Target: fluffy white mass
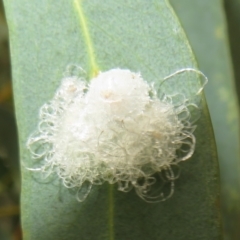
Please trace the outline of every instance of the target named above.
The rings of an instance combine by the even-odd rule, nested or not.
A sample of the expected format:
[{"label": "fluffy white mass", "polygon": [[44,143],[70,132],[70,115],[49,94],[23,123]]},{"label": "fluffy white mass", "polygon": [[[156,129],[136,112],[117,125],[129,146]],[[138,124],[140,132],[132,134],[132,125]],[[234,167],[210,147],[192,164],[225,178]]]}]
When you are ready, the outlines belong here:
[{"label": "fluffy white mass", "polygon": [[88,83],[82,79],[75,76],[65,77],[62,81],[61,85],[50,102],[43,105],[40,110],[38,130],[29,137],[27,144],[34,158],[41,160],[41,166],[39,170],[49,173],[56,172],[62,180],[64,185],[71,188],[75,187],[79,188],[87,182],[90,190],[91,186],[109,182],[110,184],[117,183],[119,191],[128,191],[134,188],[139,196],[147,201],[164,200],[168,197],[162,195],[154,196],[150,195],[151,186],[156,182],[155,175],[163,171],[167,171],[168,180],[173,182],[174,178],[171,166],[189,158],[193,154],[195,146],[195,138],[192,133],[194,129],[189,122],[189,110],[185,103],[177,106],[173,106],[170,95],[159,99],[154,88],[144,81],[140,74],[120,69],[113,69],[106,72],[101,72]]}]

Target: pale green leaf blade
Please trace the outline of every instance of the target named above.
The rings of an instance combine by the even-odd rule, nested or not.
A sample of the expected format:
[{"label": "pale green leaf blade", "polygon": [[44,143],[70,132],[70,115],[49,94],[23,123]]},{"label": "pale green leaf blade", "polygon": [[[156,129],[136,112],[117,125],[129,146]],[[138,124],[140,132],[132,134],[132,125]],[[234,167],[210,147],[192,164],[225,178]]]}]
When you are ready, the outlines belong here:
[{"label": "pale green leaf blade", "polygon": [[[32,161],[25,145],[29,135],[36,127],[38,119],[38,109],[45,102],[50,99],[58,86],[66,66],[70,63],[77,63],[85,69],[90,77],[99,69],[103,71],[116,67],[127,68],[133,71],[140,71],[146,80],[159,82],[165,76],[184,67],[196,67],[196,63],[185,36],[172,10],[166,1],[162,0],[154,1],[115,1],[111,0],[101,1],[97,0],[87,1],[46,0],[40,1],[14,0],[5,2],[10,33],[16,110],[20,139],[22,163],[31,165]],[[218,165],[214,140],[206,105],[203,99],[203,109],[196,133],[197,143],[197,148],[193,158],[182,164],[182,172],[180,178],[176,182],[175,192],[171,199],[165,202],[156,204],[149,204],[140,199],[134,191],[124,193],[117,191],[116,186],[107,184],[95,188],[83,203],[76,202],[75,192],[62,187],[62,183],[53,177],[53,181],[43,183],[31,172],[22,167],[22,220],[25,239],[132,239],[221,239],[218,199],[219,192],[218,175]],[[194,92],[201,87],[197,77],[186,78],[186,83],[179,86],[171,86],[178,91]]]}]

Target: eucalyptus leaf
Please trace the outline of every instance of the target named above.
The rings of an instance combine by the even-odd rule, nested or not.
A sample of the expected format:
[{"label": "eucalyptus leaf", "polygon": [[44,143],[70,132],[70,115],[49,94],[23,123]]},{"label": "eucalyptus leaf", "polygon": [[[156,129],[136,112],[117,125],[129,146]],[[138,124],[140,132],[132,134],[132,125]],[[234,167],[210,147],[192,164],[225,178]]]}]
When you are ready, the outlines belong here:
[{"label": "eucalyptus leaf", "polygon": [[[197,145],[194,156],[188,161],[181,163],[181,176],[176,182],[174,195],[167,201],[155,204],[147,203],[140,199],[134,191],[124,193],[117,191],[117,186],[106,184],[94,187],[86,200],[80,203],[76,200],[76,192],[64,187],[59,179],[54,175],[44,181],[37,174],[27,170],[25,166],[30,166],[34,162],[26,148],[26,142],[29,135],[37,126],[39,108],[51,98],[59,85],[66,66],[70,64],[79,64],[87,73],[88,80],[99,72],[115,68],[126,68],[136,72],[140,72],[145,80],[158,84],[166,76],[180,69],[189,67],[196,68],[196,62],[186,37],[169,3],[164,0],[136,1],[130,0],[125,1],[115,0],[98,1],[36,0],[6,0],[5,5],[10,34],[11,51],[16,111],[20,140],[22,168],[22,219],[23,231],[25,239],[132,239],[194,239],[221,239],[219,208],[219,173],[214,138],[206,104],[203,97],[200,105],[201,115],[196,132]],[[185,78],[185,84],[175,84],[170,88],[175,88],[177,92],[194,93],[202,86],[198,75],[189,76]]]}]

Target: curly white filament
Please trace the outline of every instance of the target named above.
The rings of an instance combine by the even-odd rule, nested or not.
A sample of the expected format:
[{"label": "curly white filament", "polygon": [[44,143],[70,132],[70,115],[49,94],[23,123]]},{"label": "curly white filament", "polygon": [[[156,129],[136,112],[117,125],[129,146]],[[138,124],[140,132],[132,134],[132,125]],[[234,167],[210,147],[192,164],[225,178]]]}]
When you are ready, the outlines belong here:
[{"label": "curly white filament", "polygon": [[[50,102],[43,105],[40,110],[38,129],[27,141],[27,147],[31,152],[33,158],[42,160],[42,167],[33,170],[51,173],[55,171],[62,180],[64,185],[69,188],[81,188],[87,181],[89,188],[86,195],[78,201],[84,201],[93,184],[97,185],[107,182],[111,184],[118,183],[118,189],[125,192],[135,188],[137,194],[146,201],[164,201],[173,194],[174,176],[171,166],[188,159],[192,156],[195,148],[195,138],[193,134],[195,127],[191,125],[190,118],[189,103],[185,101],[176,107],[171,101],[171,97],[166,97],[159,99],[153,87],[143,80],[140,74],[129,71],[131,70],[113,69],[101,73],[88,84],[83,80],[75,76],[65,77],[62,81],[61,85]],[[161,193],[156,196],[151,196],[150,191],[151,187],[156,181],[154,174],[162,172],[166,171],[166,175],[171,184],[171,190],[169,195],[165,196]],[[195,72],[203,74],[197,70],[187,69]],[[173,76],[169,75],[165,80]],[[179,71],[174,74],[183,72]]]}]

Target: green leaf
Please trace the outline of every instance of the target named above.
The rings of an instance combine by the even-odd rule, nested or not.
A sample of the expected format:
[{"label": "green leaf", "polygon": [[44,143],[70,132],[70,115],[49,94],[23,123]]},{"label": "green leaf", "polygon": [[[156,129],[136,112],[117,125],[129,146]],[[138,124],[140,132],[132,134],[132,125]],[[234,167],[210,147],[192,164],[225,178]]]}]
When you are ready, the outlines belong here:
[{"label": "green leaf", "polygon": [[240,71],[239,67],[240,57],[240,50],[239,46],[240,34],[240,0],[226,0],[224,1],[225,5],[226,15],[228,24],[228,28],[230,43],[231,52],[233,61],[234,70],[235,78],[235,82],[237,87],[236,89],[238,93],[238,99],[240,102]]},{"label": "green leaf", "polygon": [[[196,63],[186,38],[175,15],[167,1],[161,0],[151,0],[147,1],[135,0],[122,1],[118,0],[92,1],[15,0],[9,1],[5,0],[5,5],[10,33],[16,112],[20,139],[22,167],[22,218],[23,230],[25,239],[132,239],[175,239],[221,239],[219,212],[219,198],[218,166],[214,139],[206,105],[202,98],[202,113],[196,132],[197,145],[195,154],[190,160],[181,164],[182,169],[180,178],[176,181],[175,194],[165,202],[154,204],[147,203],[140,199],[134,191],[123,193],[118,191],[115,185],[105,184],[94,188],[86,200],[81,203],[76,201],[75,192],[65,188],[55,176],[43,183],[34,173],[26,170],[25,166],[31,166],[32,160],[29,153],[26,149],[26,141],[30,133],[36,128],[38,119],[38,108],[52,97],[61,80],[63,72],[68,64],[75,63],[81,65],[87,72],[90,79],[99,69],[103,71],[113,68],[127,68],[133,71],[140,71],[145,80],[159,82],[167,75],[185,67],[196,67]],[[169,90],[191,94],[202,86],[195,74],[178,84],[177,81]]]},{"label": "green leaf", "polygon": [[195,53],[200,68],[210,79],[205,91],[215,134],[219,157],[221,178],[221,198],[224,227],[226,239],[239,239],[240,233],[239,223],[240,221],[240,174],[239,133],[239,108],[237,99],[231,60],[229,52],[229,47],[228,38],[226,30],[226,22],[222,6],[222,1],[218,0],[212,1],[205,0],[201,1],[185,0],[180,1],[176,0],[170,0],[182,22],[184,28]]}]

